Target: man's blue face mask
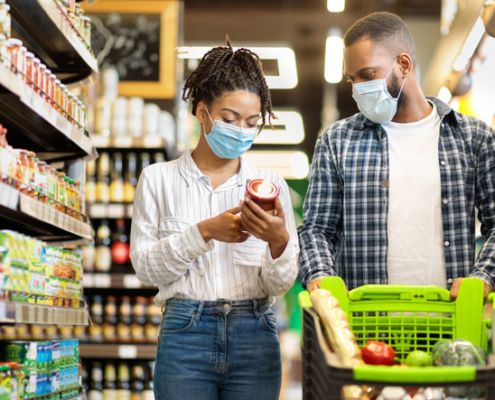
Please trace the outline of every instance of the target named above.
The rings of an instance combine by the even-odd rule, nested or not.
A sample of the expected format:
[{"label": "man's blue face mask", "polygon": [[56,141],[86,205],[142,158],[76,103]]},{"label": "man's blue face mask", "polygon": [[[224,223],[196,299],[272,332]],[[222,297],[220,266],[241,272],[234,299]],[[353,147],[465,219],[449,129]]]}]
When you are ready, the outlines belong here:
[{"label": "man's blue face mask", "polygon": [[405,81],[405,77],[404,79],[397,98],[393,98],[388,90],[387,84],[387,80],[393,69],[397,60],[396,59],[386,78],[374,80],[353,85],[353,92],[352,96],[357,103],[359,109],[367,118],[376,123],[381,124],[385,124],[391,121],[397,112],[398,101]]}]

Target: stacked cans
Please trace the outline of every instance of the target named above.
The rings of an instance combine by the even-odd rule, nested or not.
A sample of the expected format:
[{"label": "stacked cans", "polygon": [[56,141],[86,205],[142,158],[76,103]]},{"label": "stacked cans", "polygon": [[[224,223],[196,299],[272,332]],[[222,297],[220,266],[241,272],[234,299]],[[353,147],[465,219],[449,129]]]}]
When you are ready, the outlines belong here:
[{"label": "stacked cans", "polygon": [[18,363],[23,366],[23,378],[19,385],[20,400],[38,396],[46,396],[42,400],[57,400],[72,397],[78,394],[80,383],[79,352],[79,342],[75,340],[66,340],[64,341],[43,342],[27,341],[19,341],[1,342],[0,347],[0,356],[2,360]]}]

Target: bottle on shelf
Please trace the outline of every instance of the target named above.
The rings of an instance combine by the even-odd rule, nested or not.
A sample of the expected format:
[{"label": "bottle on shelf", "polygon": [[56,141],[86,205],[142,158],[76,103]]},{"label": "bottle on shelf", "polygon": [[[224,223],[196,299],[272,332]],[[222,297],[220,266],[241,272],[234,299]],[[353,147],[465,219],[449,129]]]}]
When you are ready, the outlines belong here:
[{"label": "bottle on shelf", "polygon": [[133,202],[135,195],[135,188],[137,184],[137,157],[135,153],[128,153],[126,157],[127,163],[127,168],[124,181],[124,202]]},{"label": "bottle on shelf", "polygon": [[142,394],[143,400],[155,400],[154,392],[153,377],[153,368],[151,365],[147,365],[147,367],[145,373],[145,377],[144,386]]},{"label": "bottle on shelf", "polygon": [[118,367],[118,376],[116,384],[116,394],[117,400],[131,400],[130,379],[129,368],[127,364],[122,362]]},{"label": "bottle on shelf", "polygon": [[158,152],[159,153],[155,153],[153,157],[153,162],[154,164],[158,163],[162,163],[165,162],[165,158],[164,153]]},{"label": "bottle on shelf", "polygon": [[134,343],[145,343],[146,341],[145,332],[146,314],[148,302],[147,298],[141,296],[137,296],[134,300],[132,311],[131,334],[133,344]]},{"label": "bottle on shelf", "polygon": [[96,186],[96,201],[102,203],[108,203],[110,200],[109,175],[109,164],[110,162],[108,153],[102,153],[99,158],[98,169],[98,174]]},{"label": "bottle on shelf", "polygon": [[144,380],[145,379],[143,365],[137,364],[132,366],[131,373],[131,383],[130,387],[131,391],[131,400],[143,400]]},{"label": "bottle on shelf", "polygon": [[140,159],[140,167],[139,174],[141,174],[144,169],[148,166],[150,165],[150,154],[146,152],[142,153],[141,153],[139,157]]},{"label": "bottle on shelf", "polygon": [[111,246],[112,260],[113,264],[120,265],[124,265],[130,263],[130,251],[129,236],[126,227],[126,223],[124,219],[117,219],[115,223],[115,228],[111,236]]},{"label": "bottle on shelf", "polygon": [[103,394],[103,400],[117,400],[116,391],[116,375],[115,366],[108,362],[105,366],[103,385],[102,396]]},{"label": "bottle on shelf", "polygon": [[119,203],[124,201],[124,191],[123,168],[123,158],[122,153],[115,153],[113,157],[113,162],[112,167],[110,187],[110,201],[113,202]]},{"label": "bottle on shelf", "polygon": [[29,185],[28,185],[25,193],[31,197],[35,197],[37,193],[34,189],[37,183],[38,176],[38,168],[37,164],[39,160],[36,158],[36,154],[32,151],[28,151],[27,155],[28,159],[28,177]]},{"label": "bottle on shelf", "polygon": [[112,256],[110,247],[111,241],[110,237],[111,233],[107,219],[103,219],[96,233],[95,244],[96,245],[95,252],[95,270],[98,272],[108,272],[112,265]]},{"label": "bottle on shelf", "polygon": [[102,296],[96,295],[92,297],[92,302],[90,308],[90,317],[93,323],[93,324],[88,327],[89,335],[89,341],[93,343],[103,343],[103,333],[102,329],[103,317],[103,307]]},{"label": "bottle on shelf", "polygon": [[87,162],[86,167],[86,174],[85,193],[86,201],[89,203],[95,203],[97,198],[96,193],[96,179],[95,175],[96,169],[96,164],[94,160]]},{"label": "bottle on shelf", "polygon": [[121,343],[131,343],[131,331],[130,327],[131,319],[131,310],[130,297],[126,296],[123,296],[120,301],[119,314],[119,321],[117,325],[117,334],[118,338]]},{"label": "bottle on shelf", "polygon": [[116,328],[117,318],[117,309],[116,298],[113,296],[107,296],[105,300],[104,317],[103,328],[103,332],[104,342],[109,343],[113,343],[117,342]]},{"label": "bottle on shelf", "polygon": [[59,171],[58,176],[58,202],[56,206],[56,209],[61,212],[65,214],[65,208],[68,203],[67,200],[67,196],[65,180],[65,173]]},{"label": "bottle on shelf", "polygon": [[88,395],[88,400],[103,400],[103,396],[102,392],[103,388],[103,375],[102,366],[100,362],[96,362],[92,364],[91,374],[91,378],[89,386]]}]

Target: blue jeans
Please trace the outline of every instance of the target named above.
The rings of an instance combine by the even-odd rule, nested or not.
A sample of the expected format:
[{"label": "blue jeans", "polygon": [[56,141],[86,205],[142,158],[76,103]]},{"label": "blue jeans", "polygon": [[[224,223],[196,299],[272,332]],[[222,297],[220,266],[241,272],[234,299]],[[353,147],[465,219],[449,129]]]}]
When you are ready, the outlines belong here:
[{"label": "blue jeans", "polygon": [[275,317],[267,299],[242,301],[195,301],[172,299],[167,301],[161,327],[155,368],[154,387],[156,400],[278,400],[281,386],[281,357]]}]

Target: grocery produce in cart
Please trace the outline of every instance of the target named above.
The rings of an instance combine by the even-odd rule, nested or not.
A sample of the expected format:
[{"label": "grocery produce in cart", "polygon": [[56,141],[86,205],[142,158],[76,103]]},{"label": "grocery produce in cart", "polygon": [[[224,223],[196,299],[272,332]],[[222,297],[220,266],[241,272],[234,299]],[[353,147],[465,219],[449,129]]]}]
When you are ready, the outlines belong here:
[{"label": "grocery produce in cart", "polygon": [[[449,291],[433,286],[412,286],[368,285],[353,290],[347,293],[343,281],[333,276],[322,281],[318,296],[303,291],[299,297],[303,313],[303,398],[320,399],[364,398],[386,400],[459,399],[495,399],[495,369],[490,366],[487,357],[488,339],[487,328],[491,328],[491,321],[483,320],[483,282],[475,278],[468,278],[463,281],[456,301],[450,301]],[[337,316],[333,321],[335,326],[350,328],[351,334],[347,334],[347,338],[352,340],[354,346],[361,348],[362,359],[366,364],[358,363],[351,367],[340,360],[342,351],[336,341],[332,342],[328,334],[332,319],[328,315]],[[330,301],[321,301],[322,291]],[[492,302],[495,296],[491,295],[487,301]],[[328,337],[331,353],[325,341]],[[344,390],[353,387],[354,391]],[[349,342],[343,348],[350,347]],[[322,309],[325,304],[330,306]]]}]

